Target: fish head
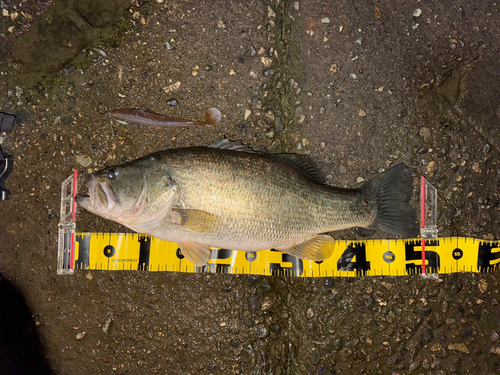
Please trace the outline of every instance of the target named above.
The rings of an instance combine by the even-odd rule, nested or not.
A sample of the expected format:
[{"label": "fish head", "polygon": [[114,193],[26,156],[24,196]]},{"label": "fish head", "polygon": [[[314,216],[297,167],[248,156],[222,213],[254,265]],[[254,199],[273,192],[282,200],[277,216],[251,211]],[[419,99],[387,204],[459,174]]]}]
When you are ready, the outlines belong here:
[{"label": "fish head", "polygon": [[177,186],[166,167],[152,159],[140,160],[129,163],[103,169],[89,175],[87,179],[88,191],[87,195],[78,194],[75,199],[78,204],[88,211],[107,219],[115,221],[137,231],[142,231],[155,226],[167,216],[177,200]]}]

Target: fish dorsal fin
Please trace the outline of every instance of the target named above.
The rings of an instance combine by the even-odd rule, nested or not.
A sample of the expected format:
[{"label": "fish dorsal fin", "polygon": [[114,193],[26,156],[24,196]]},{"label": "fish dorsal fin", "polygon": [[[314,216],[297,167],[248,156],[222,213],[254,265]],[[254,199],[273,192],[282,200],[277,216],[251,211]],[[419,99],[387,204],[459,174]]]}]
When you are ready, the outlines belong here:
[{"label": "fish dorsal fin", "polygon": [[185,209],[175,208],[172,210],[172,214],[176,223],[177,224],[191,231],[195,232],[199,234],[208,234],[213,233],[219,230],[222,226],[222,220],[218,216],[208,212],[200,210],[190,209]]},{"label": "fish dorsal fin", "polygon": [[[309,155],[293,154],[274,154],[267,156],[283,161],[294,169],[300,172],[313,181],[322,184],[326,183],[326,179],[323,173],[319,168],[314,160]],[[233,142],[226,138],[219,138],[207,147],[213,148],[251,153],[259,153],[251,148],[250,146],[242,144],[241,142]]]},{"label": "fish dorsal fin", "polygon": [[220,138],[208,146],[210,148],[215,148],[224,150],[228,150],[244,152],[251,153],[257,153],[250,146],[242,144],[241,142],[237,141],[230,141],[229,139],[225,138]]},{"label": "fish dorsal fin", "polygon": [[326,179],[323,173],[319,168],[316,163],[309,155],[293,154],[275,154],[270,157],[277,158],[286,162],[290,166],[297,171],[301,172],[307,177],[313,181],[319,183],[324,184],[326,183]]},{"label": "fish dorsal fin", "polygon": [[279,249],[286,253],[297,257],[314,261],[321,261],[329,258],[332,254],[334,250],[335,244],[335,240],[331,236],[324,234],[320,234],[304,242],[296,244],[289,248],[283,249]]},{"label": "fish dorsal fin", "polygon": [[179,246],[182,253],[187,259],[195,265],[199,267],[206,265],[209,259],[211,251],[208,245],[201,244],[194,242],[184,241],[179,243]]}]

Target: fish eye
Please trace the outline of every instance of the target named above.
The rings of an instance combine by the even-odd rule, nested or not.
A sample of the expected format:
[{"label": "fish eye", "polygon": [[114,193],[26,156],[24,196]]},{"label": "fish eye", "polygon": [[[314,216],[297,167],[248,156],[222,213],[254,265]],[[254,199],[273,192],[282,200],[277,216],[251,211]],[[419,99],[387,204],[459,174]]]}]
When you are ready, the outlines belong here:
[{"label": "fish eye", "polygon": [[108,174],[108,178],[112,180],[113,179],[115,179],[116,175],[116,171],[113,169],[109,171]]}]

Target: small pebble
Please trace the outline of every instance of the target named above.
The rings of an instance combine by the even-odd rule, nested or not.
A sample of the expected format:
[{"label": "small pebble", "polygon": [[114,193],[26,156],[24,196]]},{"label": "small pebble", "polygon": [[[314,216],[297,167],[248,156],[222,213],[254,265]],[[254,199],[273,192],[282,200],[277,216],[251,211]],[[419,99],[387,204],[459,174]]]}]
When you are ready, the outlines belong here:
[{"label": "small pebble", "polygon": [[105,321],[102,327],[102,331],[105,333],[108,333],[111,325],[112,319],[108,317]]},{"label": "small pebble", "polygon": [[422,11],[420,8],[416,8],[413,12],[413,17],[419,17],[421,15]]},{"label": "small pebble", "polygon": [[343,344],[342,340],[341,338],[338,338],[334,341],[333,346],[334,344],[334,349],[336,350],[340,350],[342,348]]},{"label": "small pebble", "polygon": [[261,325],[260,325],[255,328],[255,333],[258,338],[263,338],[267,337],[269,333],[268,329],[265,326]]},{"label": "small pebble", "polygon": [[273,306],[274,302],[273,298],[266,296],[263,300],[261,306],[261,310],[264,311],[269,309]]},{"label": "small pebble", "polygon": [[282,327],[278,324],[274,323],[276,324],[273,324],[272,328],[274,333],[278,336],[279,336],[282,331]]},{"label": "small pebble", "polygon": [[484,155],[488,154],[488,151],[489,153],[491,147],[490,146],[487,142],[483,147],[483,153]]},{"label": "small pebble", "polygon": [[251,110],[247,109],[245,109],[244,115],[244,119],[247,120],[251,114]]},{"label": "small pebble", "polygon": [[490,353],[500,355],[500,347],[492,347],[491,346]]},{"label": "small pebble", "polygon": [[423,316],[429,316],[432,312],[431,308],[429,307],[431,306],[424,306],[420,309],[419,313]]},{"label": "small pebble", "polygon": [[310,359],[310,363],[313,365],[317,365],[318,364],[320,359],[320,354],[318,350],[314,351]]},{"label": "small pebble", "polygon": [[257,305],[259,305],[262,298],[262,294],[259,294],[255,296],[248,297],[248,303],[249,309],[250,311],[254,311],[256,309]]},{"label": "small pebble", "polygon": [[86,334],[86,332],[80,332],[82,333],[78,333],[76,336],[76,340],[80,340],[84,338]]},{"label": "small pebble", "polygon": [[324,286],[328,288],[332,288],[334,284],[334,278],[332,277],[327,277],[323,279]]},{"label": "small pebble", "polygon": [[75,72],[75,67],[73,65],[67,64],[62,70],[62,74],[65,76],[73,75]]},{"label": "small pebble", "polygon": [[312,308],[308,308],[306,314],[306,315],[308,319],[312,319],[315,315],[314,310],[313,312]]},{"label": "small pebble", "polygon": [[357,75],[353,73],[351,73],[350,76],[350,78],[355,79],[357,78]]},{"label": "small pebble", "polygon": [[485,293],[487,291],[488,285],[486,281],[487,280],[481,279],[478,284],[478,287],[481,293]]},{"label": "small pebble", "polygon": [[424,140],[428,141],[431,139],[432,135],[432,134],[431,130],[427,127],[422,127],[419,132],[420,138],[421,136]]},{"label": "small pebble", "polygon": [[67,117],[63,117],[62,119],[61,117],[61,123],[66,126],[71,124],[72,123],[72,119]]},{"label": "small pebble", "polygon": [[15,118],[16,123],[20,126],[23,126],[27,124],[30,117],[30,115],[28,111],[24,110],[20,110],[15,113],[16,120]]},{"label": "small pebble", "polygon": [[362,177],[358,177],[356,180],[357,183],[359,184],[365,182],[365,179]]},{"label": "small pebble", "polygon": [[391,290],[392,286],[392,284],[388,282],[381,282],[381,285],[385,287],[387,290]]},{"label": "small pebble", "polygon": [[448,350],[453,350],[462,352],[468,354],[470,353],[468,348],[467,347],[464,343],[450,343],[448,346]]},{"label": "small pebble", "polygon": [[437,168],[437,164],[436,161],[432,161],[428,163],[426,168],[429,175],[429,176],[433,176]]},{"label": "small pebble", "polygon": [[330,19],[327,17],[321,19],[321,23],[328,24],[330,23]]},{"label": "small pebble", "polygon": [[271,78],[274,74],[274,70],[270,68],[266,69],[263,72],[264,77],[269,78]]},{"label": "small pebble", "polygon": [[271,284],[267,280],[263,282],[261,286],[264,291],[270,291],[271,289]]},{"label": "small pebble", "polygon": [[251,319],[248,317],[244,317],[243,322],[244,325],[248,327],[252,327],[253,323]]},{"label": "small pebble", "polygon": [[175,98],[171,98],[166,101],[166,104],[170,105],[168,106],[176,107],[180,104],[178,102]]},{"label": "small pebble", "polygon": [[76,155],[75,158],[77,163],[83,167],[87,168],[88,167],[92,164],[92,159],[90,156],[82,155]]},{"label": "small pebble", "polygon": [[412,362],[411,361],[408,371],[411,372],[418,370],[421,366],[421,358],[417,358]]},{"label": "small pebble", "polygon": [[166,45],[167,51],[171,51],[172,50],[176,48],[169,42],[166,42]]},{"label": "small pebble", "polygon": [[219,18],[217,25],[218,28],[220,29],[224,29],[226,28],[226,24],[220,19]]}]

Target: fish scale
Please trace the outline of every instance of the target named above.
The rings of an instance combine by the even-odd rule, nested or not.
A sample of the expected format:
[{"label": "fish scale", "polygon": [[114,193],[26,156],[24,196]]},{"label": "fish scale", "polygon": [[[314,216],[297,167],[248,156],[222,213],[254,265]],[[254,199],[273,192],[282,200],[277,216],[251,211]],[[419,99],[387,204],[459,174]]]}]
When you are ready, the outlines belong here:
[{"label": "fish scale", "polygon": [[[316,233],[342,229],[367,223],[368,210],[361,212],[348,209],[353,193],[349,194],[346,190],[343,195],[333,192],[326,186],[316,184],[285,165],[257,154],[236,153],[229,151],[206,148],[182,151],[174,153],[166,152],[158,155],[157,160],[169,165],[172,177],[179,184],[181,208],[203,210],[224,218],[223,227],[218,232],[222,247],[249,250],[246,238],[251,238],[262,246],[281,247],[304,241]],[[192,161],[196,161],[196,168],[191,167]],[[246,233],[242,239],[241,233]],[[276,217],[282,218],[279,222]]]}]

